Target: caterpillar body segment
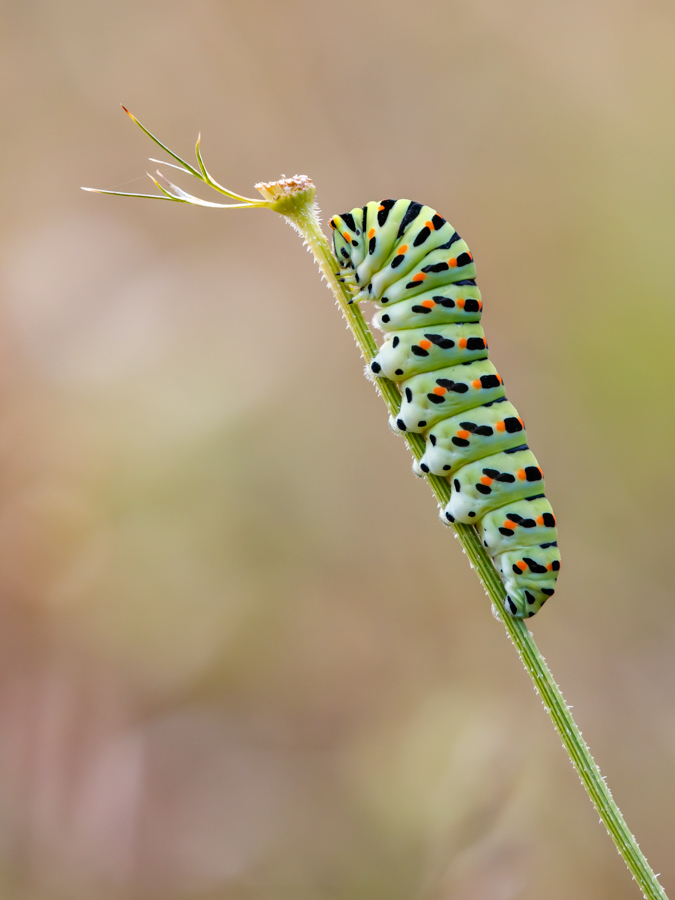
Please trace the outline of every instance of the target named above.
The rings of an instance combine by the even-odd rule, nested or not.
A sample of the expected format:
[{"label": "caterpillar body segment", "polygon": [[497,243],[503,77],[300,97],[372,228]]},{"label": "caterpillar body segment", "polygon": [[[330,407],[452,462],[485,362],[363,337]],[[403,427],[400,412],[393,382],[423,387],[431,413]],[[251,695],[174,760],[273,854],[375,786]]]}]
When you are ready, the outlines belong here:
[{"label": "caterpillar body segment", "polygon": [[555,591],[560,565],[555,516],[544,494],[544,476],[528,444],[524,424],[513,405],[506,399],[503,381],[488,358],[488,347],[480,322],[483,308],[472,253],[453,227],[432,208],[412,201],[386,199],[331,218],[335,254],[356,301],[373,300],[378,306],[373,322],[386,336],[371,366],[372,372],[397,382],[402,392],[401,409],[391,424],[395,430],[422,433],[426,442],[425,453],[414,470],[447,478],[451,486],[451,499],[441,514],[444,521],[474,524],[506,587],[505,609],[516,617],[532,617]]},{"label": "caterpillar body segment", "polygon": [[409,299],[401,301],[378,312],[373,319],[374,326],[385,332],[394,332],[401,328],[426,327],[445,324],[480,321],[482,306],[481,296],[477,286],[451,284],[430,289]]},{"label": "caterpillar body segment", "polygon": [[487,346],[481,324],[477,323],[461,323],[416,329],[403,330],[387,335],[378,355],[379,374],[399,382],[419,372],[433,371],[486,357]]},{"label": "caterpillar body segment", "polygon": [[458,414],[441,420],[429,430],[425,453],[419,464],[423,472],[443,476],[447,475],[469,462],[484,459],[498,452],[512,450],[528,442],[523,423],[513,405],[503,396],[470,410],[463,410]]},{"label": "caterpillar body segment", "polygon": [[445,511],[448,521],[472,524],[472,520],[482,518],[487,512],[513,501],[543,493],[543,475],[531,450],[525,445],[509,450],[464,465],[452,475],[453,492]]},{"label": "caterpillar body segment", "polygon": [[513,502],[487,513],[477,524],[477,529],[484,546],[493,558],[513,549],[524,550],[531,547],[555,545],[557,539],[556,522],[550,503],[545,496],[536,497]]},{"label": "caterpillar body segment", "polygon": [[[470,363],[416,375],[401,383],[403,398],[396,423],[398,430],[424,433],[435,423],[461,412],[503,398],[505,393],[502,381],[491,362],[485,358]],[[427,435],[427,451],[434,440]]]}]

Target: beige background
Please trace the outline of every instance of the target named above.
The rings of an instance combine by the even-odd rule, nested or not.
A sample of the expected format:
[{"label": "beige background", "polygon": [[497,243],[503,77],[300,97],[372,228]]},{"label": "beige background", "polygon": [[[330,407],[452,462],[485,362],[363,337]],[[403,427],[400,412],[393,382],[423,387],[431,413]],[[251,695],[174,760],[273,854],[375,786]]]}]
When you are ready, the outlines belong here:
[{"label": "beige background", "polygon": [[1,7],[2,157],[0,528],[0,894],[10,898],[256,900],[626,900],[639,896],[586,798],[480,587],[395,438],[325,287],[293,232],[270,213],[217,211],[83,194],[79,184],[142,191],[151,144],[118,109],[121,101],[177,150],[189,155],[200,129],[206,161],[217,179],[246,194],[258,180],[302,172],[314,177],[326,216],[383,196],[410,197],[436,206],[465,236],[477,260],[491,353],[528,427],[559,520],[564,566],[558,594],[532,626],[625,813],[665,885],[675,892],[675,696],[673,572],[675,289],[675,10],[660,0],[363,2],[5,0]]}]

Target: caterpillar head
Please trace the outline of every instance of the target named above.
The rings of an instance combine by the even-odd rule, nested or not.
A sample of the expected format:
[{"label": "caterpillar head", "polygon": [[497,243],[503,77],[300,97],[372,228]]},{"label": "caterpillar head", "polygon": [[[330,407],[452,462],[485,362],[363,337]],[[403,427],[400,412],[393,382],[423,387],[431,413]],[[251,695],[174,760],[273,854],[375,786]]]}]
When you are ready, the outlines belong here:
[{"label": "caterpillar head", "polygon": [[333,233],[334,250],[341,267],[355,269],[364,258],[366,241],[361,229],[361,222],[363,214],[361,209],[355,209],[350,212],[333,216],[329,223]]}]

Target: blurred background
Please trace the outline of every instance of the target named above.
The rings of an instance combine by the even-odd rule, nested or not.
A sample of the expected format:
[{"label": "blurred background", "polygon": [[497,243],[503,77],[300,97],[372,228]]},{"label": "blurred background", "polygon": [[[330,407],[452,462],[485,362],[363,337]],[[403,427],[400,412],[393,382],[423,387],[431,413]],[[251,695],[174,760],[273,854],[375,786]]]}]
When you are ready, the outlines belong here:
[{"label": "blurred background", "polygon": [[412,476],[405,444],[388,431],[385,413],[315,266],[283,219],[262,211],[221,211],[84,194],[79,185],[145,192],[152,144],[119,110],[121,101],[174,149],[190,158],[198,131],[207,165],[221,182],[248,195],[254,182],[302,172],[314,178],[325,217],[382,197],[409,197],[433,205],[456,226],[476,256],[491,353],[528,428],[558,517],[564,566],[558,593],[531,625],[630,824],[666,887],[675,892],[675,671],[673,397],[675,330],[675,9],[661,0],[344,2],[3,0],[1,9],[2,149],[0,528],[0,897],[211,900],[631,900],[639,894],[594,813],[506,636],[451,533],[440,526],[429,490]]}]

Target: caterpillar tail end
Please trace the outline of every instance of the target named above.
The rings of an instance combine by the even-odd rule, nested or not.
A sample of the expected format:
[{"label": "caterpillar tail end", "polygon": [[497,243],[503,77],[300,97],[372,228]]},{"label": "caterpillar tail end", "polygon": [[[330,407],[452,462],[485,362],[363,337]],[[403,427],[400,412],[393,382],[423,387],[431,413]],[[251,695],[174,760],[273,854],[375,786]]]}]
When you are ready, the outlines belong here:
[{"label": "caterpillar tail end", "polygon": [[551,588],[542,590],[532,586],[528,589],[524,588],[511,588],[504,599],[504,608],[512,617],[524,619],[533,617],[542,607],[554,592]]}]

